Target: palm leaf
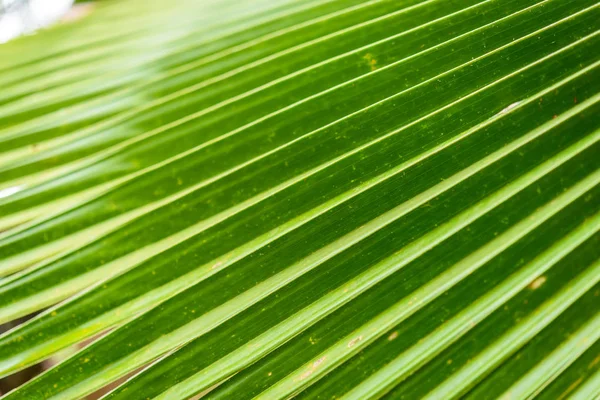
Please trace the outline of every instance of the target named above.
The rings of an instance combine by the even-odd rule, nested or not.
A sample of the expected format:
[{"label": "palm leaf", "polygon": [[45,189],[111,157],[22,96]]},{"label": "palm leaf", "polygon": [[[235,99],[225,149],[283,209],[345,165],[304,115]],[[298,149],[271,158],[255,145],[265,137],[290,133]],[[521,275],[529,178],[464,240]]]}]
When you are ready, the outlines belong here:
[{"label": "palm leaf", "polygon": [[40,312],[37,316],[0,337],[0,371],[3,377],[43,360],[63,349],[104,332],[101,338],[5,397],[9,399],[78,399],[128,375],[107,399],[185,399],[202,393],[208,398],[433,398],[556,398],[570,394],[588,399],[600,393],[598,353],[600,333],[600,152],[599,4],[590,0],[385,0],[177,1],[169,2],[129,0],[99,3],[88,17],[0,46],[0,276],[0,322]]}]

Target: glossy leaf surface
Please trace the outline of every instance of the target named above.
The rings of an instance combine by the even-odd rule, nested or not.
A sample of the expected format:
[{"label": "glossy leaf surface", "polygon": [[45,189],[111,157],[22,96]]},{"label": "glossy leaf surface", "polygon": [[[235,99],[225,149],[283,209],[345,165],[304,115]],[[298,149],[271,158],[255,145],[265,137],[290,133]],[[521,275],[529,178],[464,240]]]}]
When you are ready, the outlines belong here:
[{"label": "glossy leaf surface", "polygon": [[0,46],[0,322],[42,311],[36,317],[0,337],[0,374],[9,375],[106,330],[108,334],[4,398],[11,399],[78,399],[126,375],[135,374],[106,396],[110,399],[186,399],[198,394],[217,399],[342,398],[553,398],[599,394],[600,269],[600,4],[592,0],[284,0],[280,1],[178,0],[171,2],[130,0],[98,4],[88,17]]}]

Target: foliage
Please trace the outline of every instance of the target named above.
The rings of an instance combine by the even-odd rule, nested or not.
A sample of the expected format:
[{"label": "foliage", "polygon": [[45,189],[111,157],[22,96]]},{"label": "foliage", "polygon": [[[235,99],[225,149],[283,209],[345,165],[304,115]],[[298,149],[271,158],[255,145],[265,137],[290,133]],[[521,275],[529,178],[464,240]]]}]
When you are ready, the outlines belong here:
[{"label": "foliage", "polygon": [[124,1],[100,3],[87,18],[0,46],[0,275],[0,322],[42,311],[36,317],[0,337],[0,371],[4,377],[104,331],[109,333],[4,398],[8,399],[78,399],[130,373],[136,374],[106,396],[110,399],[185,399],[200,393],[211,399],[348,398],[558,398],[564,394],[589,399],[600,393],[600,157],[600,34],[600,8],[595,0],[225,0]]}]

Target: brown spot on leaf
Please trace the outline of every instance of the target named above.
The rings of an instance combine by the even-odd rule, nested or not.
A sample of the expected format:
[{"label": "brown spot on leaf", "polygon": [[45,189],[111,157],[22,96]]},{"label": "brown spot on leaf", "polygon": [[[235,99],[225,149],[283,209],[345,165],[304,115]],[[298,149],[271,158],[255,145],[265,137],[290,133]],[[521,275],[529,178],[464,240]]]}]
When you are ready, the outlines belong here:
[{"label": "brown spot on leaf", "polygon": [[352,347],[362,340],[363,336],[361,335],[349,341],[347,345],[349,349],[350,348]]},{"label": "brown spot on leaf", "polygon": [[300,375],[299,380],[303,380],[310,376],[325,360],[327,358],[324,356],[314,361],[309,367],[309,369]]}]

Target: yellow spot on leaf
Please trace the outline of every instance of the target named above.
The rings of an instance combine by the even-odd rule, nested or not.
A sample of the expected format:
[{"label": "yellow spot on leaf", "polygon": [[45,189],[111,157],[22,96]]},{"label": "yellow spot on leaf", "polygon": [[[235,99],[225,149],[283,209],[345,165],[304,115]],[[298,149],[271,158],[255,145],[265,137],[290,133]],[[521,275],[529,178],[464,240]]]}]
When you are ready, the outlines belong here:
[{"label": "yellow spot on leaf", "polygon": [[530,289],[535,290],[542,286],[546,281],[546,277],[545,276],[541,276],[536,279],[529,285]]},{"label": "yellow spot on leaf", "polygon": [[365,59],[370,67],[371,71],[375,71],[377,68],[377,61],[373,56],[372,54],[368,53],[363,56],[363,59]]}]

